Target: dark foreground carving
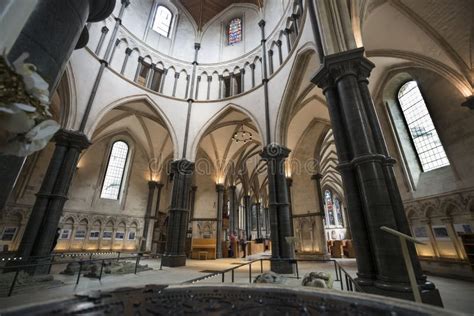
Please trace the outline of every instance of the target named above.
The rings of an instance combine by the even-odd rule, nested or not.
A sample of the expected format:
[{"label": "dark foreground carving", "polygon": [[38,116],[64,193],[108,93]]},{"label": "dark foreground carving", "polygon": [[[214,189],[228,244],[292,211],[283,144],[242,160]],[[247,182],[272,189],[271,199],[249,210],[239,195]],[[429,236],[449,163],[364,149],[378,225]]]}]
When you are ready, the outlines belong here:
[{"label": "dark foreground carving", "polygon": [[346,293],[326,290],[297,288],[288,288],[267,285],[263,286],[209,285],[194,285],[189,286],[148,286],[140,289],[126,288],[107,293],[92,293],[88,295],[78,296],[69,300],[9,311],[2,315],[227,315],[378,315],[408,315],[412,316],[425,315],[457,315],[454,313],[426,305],[419,305],[411,302],[356,293]]}]

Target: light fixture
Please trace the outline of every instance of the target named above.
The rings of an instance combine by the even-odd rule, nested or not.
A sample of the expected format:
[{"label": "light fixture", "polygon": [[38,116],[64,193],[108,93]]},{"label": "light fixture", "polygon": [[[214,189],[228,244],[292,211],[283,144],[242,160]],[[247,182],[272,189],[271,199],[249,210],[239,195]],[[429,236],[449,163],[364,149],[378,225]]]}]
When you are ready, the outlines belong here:
[{"label": "light fixture", "polygon": [[241,142],[246,143],[252,140],[253,138],[253,134],[250,132],[245,130],[243,125],[241,125],[239,129],[236,131],[232,137],[233,140],[237,143]]}]

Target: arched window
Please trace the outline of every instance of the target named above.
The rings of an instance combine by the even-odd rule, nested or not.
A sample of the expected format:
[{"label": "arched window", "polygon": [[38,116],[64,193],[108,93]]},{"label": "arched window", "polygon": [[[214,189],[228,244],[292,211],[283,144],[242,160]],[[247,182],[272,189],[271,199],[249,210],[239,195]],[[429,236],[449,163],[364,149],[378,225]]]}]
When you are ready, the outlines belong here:
[{"label": "arched window", "polygon": [[230,21],[230,22],[227,27],[227,29],[228,45],[232,45],[241,42],[242,38],[242,20],[239,18],[235,18]]},{"label": "arched window", "polygon": [[333,226],[336,224],[335,221],[334,211],[333,204],[332,194],[329,190],[325,190],[324,196],[325,198],[325,203],[327,214],[327,224],[331,226]]},{"label": "arched window", "polygon": [[422,167],[425,172],[449,165],[449,162],[434,125],[418,86],[415,81],[409,81],[402,86],[398,92],[398,98],[409,132]]},{"label": "arched window", "polygon": [[157,9],[154,20],[152,29],[162,35],[162,36],[169,37],[170,33],[173,16],[172,12],[167,8],[164,6],[160,5]]},{"label": "arched window", "polygon": [[129,149],[128,145],[123,141],[117,141],[112,145],[112,149],[109,158],[101,193],[101,198],[106,199],[111,199],[118,200],[120,192],[122,185],[126,162],[127,160]]}]

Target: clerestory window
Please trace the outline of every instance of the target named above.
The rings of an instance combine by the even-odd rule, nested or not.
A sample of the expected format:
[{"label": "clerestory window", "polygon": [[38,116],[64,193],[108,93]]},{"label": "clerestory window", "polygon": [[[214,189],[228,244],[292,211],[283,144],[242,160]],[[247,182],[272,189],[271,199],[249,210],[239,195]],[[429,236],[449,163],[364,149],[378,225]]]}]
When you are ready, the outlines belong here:
[{"label": "clerestory window", "polygon": [[169,9],[164,6],[160,5],[157,9],[154,20],[152,29],[157,32],[161,35],[165,37],[169,37],[170,35],[172,19],[173,19],[173,15],[172,13]]},{"label": "clerestory window", "polygon": [[425,172],[443,167],[449,165],[449,161],[447,157],[444,149],[427,108],[426,104],[416,81],[412,80],[404,84],[398,91],[398,100],[415,149],[423,170]]},{"label": "clerestory window", "polygon": [[124,176],[126,163],[127,161],[129,150],[129,146],[123,141],[116,141],[112,146],[109,158],[104,180],[101,193],[101,198],[106,199],[118,200],[119,198]]}]

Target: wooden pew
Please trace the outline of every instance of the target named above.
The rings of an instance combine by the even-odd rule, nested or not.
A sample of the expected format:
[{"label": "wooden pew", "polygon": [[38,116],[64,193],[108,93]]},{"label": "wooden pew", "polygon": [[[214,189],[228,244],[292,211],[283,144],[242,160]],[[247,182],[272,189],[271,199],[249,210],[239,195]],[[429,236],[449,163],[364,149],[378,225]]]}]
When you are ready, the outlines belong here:
[{"label": "wooden pew", "polygon": [[191,258],[194,259],[200,259],[199,254],[201,252],[207,252],[207,259],[216,259],[216,240],[214,239],[192,238],[191,253],[192,251]]}]

